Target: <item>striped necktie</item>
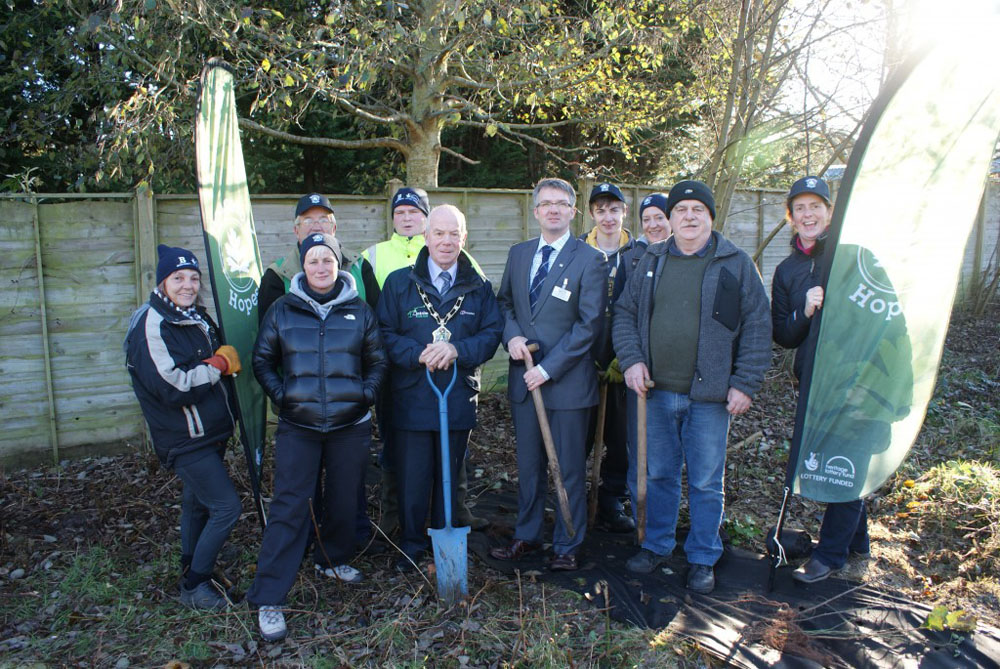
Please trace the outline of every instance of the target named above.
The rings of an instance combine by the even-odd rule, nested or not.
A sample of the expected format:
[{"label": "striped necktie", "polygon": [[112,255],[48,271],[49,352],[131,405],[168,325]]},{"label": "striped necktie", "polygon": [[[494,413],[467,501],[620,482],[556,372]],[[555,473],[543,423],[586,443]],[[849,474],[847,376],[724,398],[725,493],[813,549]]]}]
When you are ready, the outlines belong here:
[{"label": "striped necktie", "polygon": [[545,245],[541,248],[542,256],[542,260],[532,280],[529,290],[529,302],[531,310],[533,311],[538,300],[541,291],[541,287],[548,273],[548,264],[551,254],[554,249],[549,245]]},{"label": "striped necktie", "polygon": [[439,295],[443,298],[450,289],[452,282],[451,274],[447,271],[443,271],[438,275],[439,287]]}]

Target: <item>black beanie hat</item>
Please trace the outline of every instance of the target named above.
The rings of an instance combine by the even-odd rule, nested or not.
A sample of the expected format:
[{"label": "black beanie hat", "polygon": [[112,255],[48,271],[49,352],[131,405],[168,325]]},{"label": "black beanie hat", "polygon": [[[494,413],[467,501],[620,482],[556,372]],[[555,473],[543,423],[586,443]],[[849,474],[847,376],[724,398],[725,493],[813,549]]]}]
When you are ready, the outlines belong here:
[{"label": "black beanie hat", "polygon": [[332,251],[338,263],[338,267],[342,265],[342,258],[339,244],[335,237],[322,233],[314,233],[309,235],[299,243],[300,255],[300,263],[304,268],[306,253],[315,246],[326,246]]},{"label": "black beanie hat", "polygon": [[669,218],[671,211],[676,204],[684,200],[696,200],[702,202],[708,209],[712,219],[716,218],[715,202],[711,191],[705,183],[694,180],[686,180],[678,183],[671,188],[668,196],[666,213]]},{"label": "black beanie hat", "polygon": [[197,258],[192,252],[186,249],[178,247],[171,247],[161,244],[157,248],[159,257],[156,274],[156,284],[158,285],[172,273],[181,269],[192,269],[201,274],[201,272]]},{"label": "black beanie hat", "polygon": [[413,188],[403,187],[396,191],[392,199],[392,210],[394,211],[398,206],[407,205],[415,207],[422,211],[426,217],[429,213],[429,201],[426,194],[422,194]]},{"label": "black beanie hat", "polygon": [[647,208],[652,207],[659,208],[667,216],[668,208],[668,199],[666,195],[662,193],[653,193],[642,199],[639,209],[639,217],[641,222],[643,213]]}]

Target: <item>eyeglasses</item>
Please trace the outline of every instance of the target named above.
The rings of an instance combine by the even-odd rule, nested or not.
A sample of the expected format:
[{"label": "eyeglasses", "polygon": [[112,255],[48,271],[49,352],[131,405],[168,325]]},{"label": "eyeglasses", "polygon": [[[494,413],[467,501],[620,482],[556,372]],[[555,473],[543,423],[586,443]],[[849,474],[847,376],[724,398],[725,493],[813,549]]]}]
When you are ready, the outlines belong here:
[{"label": "eyeglasses", "polygon": [[572,208],[573,205],[567,201],[543,201],[536,204],[536,208],[541,209],[545,209],[558,208],[556,209]]},{"label": "eyeglasses", "polygon": [[332,217],[328,216],[324,216],[326,217],[314,218],[311,217],[299,219],[299,224],[307,226],[310,226],[318,224],[323,225],[328,224],[332,221]]}]

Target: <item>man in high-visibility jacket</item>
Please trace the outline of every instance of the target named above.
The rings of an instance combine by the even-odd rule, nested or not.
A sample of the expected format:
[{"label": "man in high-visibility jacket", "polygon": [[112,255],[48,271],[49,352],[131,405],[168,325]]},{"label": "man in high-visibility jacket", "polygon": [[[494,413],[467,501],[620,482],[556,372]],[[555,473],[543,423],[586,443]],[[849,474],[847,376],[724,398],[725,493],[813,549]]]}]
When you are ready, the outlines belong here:
[{"label": "man in high-visibility jacket", "polygon": [[[413,265],[418,255],[425,245],[423,234],[430,208],[427,193],[423,189],[404,187],[396,191],[392,198],[392,211],[394,231],[389,239],[371,246],[361,253],[362,258],[368,261],[373,269],[375,279],[380,289],[389,275],[396,270]],[[383,509],[381,529],[388,534],[398,528],[398,495],[397,478],[391,468],[393,464],[390,404],[383,396],[377,404],[380,436],[383,444],[382,463],[382,499]],[[467,490],[468,486],[466,469],[463,465],[458,472],[457,493],[454,506],[455,525],[460,526],[469,526],[477,530],[484,529],[490,523],[484,518],[474,517],[466,505]],[[473,265],[481,275],[481,269],[469,256]],[[387,379],[383,387],[390,387]]]}]

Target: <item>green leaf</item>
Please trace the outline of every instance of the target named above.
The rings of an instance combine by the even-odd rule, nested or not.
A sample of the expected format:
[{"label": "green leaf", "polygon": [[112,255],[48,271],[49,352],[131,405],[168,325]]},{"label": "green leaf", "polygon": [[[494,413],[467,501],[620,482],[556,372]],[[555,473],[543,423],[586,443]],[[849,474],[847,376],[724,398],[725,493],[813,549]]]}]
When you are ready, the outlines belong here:
[{"label": "green leaf", "polygon": [[948,613],[946,617],[945,624],[949,630],[961,632],[974,632],[976,628],[977,620],[976,616],[960,609]]},{"label": "green leaf", "polygon": [[939,605],[932,610],[925,621],[920,627],[934,631],[943,631],[946,623],[948,612],[947,607],[943,605]]},{"label": "green leaf", "polygon": [[156,7],[156,0],[145,0],[144,6],[147,11],[151,11],[155,9]]},{"label": "green leaf", "polygon": [[486,135],[489,137],[493,137],[497,134],[498,126],[494,123],[489,123],[486,128]]},{"label": "green leaf", "polygon": [[289,87],[293,86],[295,83],[294,79],[288,74],[286,74],[283,81],[284,86]]}]

